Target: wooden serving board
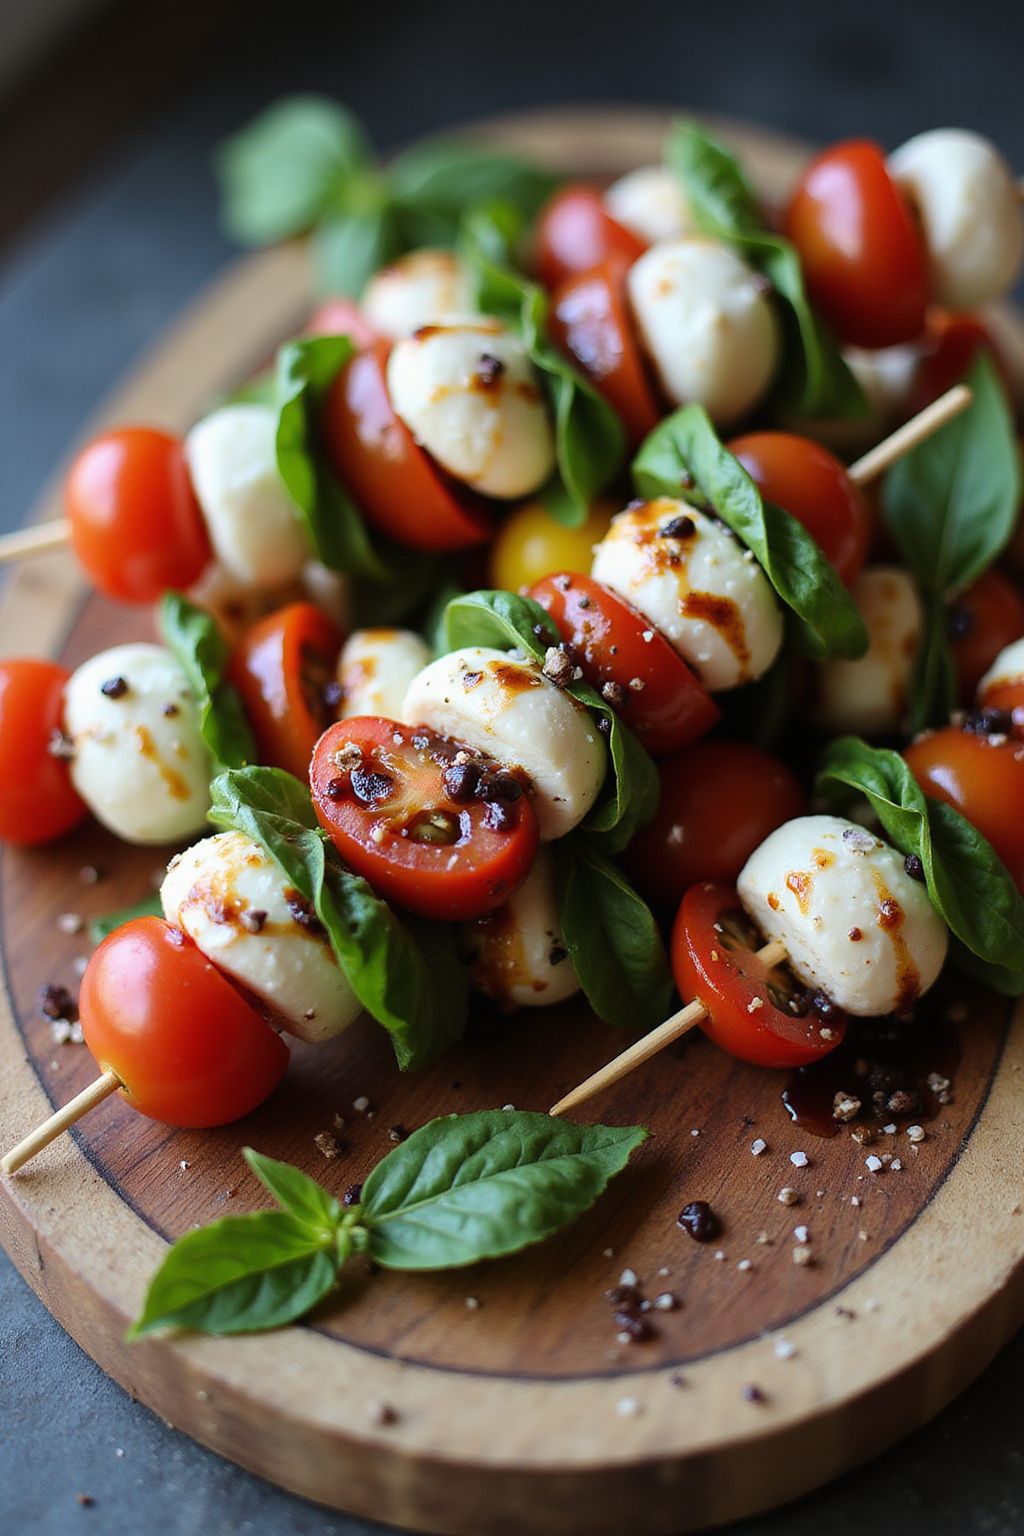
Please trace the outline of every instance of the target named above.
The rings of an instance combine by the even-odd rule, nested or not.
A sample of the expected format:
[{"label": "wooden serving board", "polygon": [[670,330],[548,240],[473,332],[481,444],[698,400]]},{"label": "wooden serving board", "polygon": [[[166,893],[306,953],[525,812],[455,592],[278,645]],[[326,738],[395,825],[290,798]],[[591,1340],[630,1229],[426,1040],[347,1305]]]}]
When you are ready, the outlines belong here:
[{"label": "wooden serving board", "polygon": [[[0,1190],[0,1238],[29,1283],[78,1342],[130,1392],[192,1437],[279,1484],[335,1507],[427,1531],[483,1536],[656,1536],[731,1520],[788,1499],[863,1461],[935,1413],[979,1372],[1024,1317],[1024,1137],[1019,1109],[1024,1013],[974,997],[950,1038],[936,1036],[934,1068],[944,1070],[959,1049],[952,1102],[939,1106],[916,1150],[902,1129],[870,1147],[903,1163],[875,1177],[848,1133],[822,1140],[787,1120],[778,1076],[741,1066],[698,1037],[642,1069],[593,1106],[593,1119],[650,1125],[654,1136],[595,1210],[564,1236],[510,1261],[438,1277],[369,1276],[357,1263],[311,1325],[245,1339],[122,1340],[167,1242],[198,1223],[264,1203],[239,1154],[245,1143],[300,1164],[340,1194],[390,1148],[389,1127],[414,1128],[436,1113],[505,1104],[540,1110],[622,1044],[579,1005],[503,1020],[422,1077],[399,1077],[383,1033],[367,1022],[324,1049],[297,1046],[284,1087],[250,1120],[213,1133],[178,1132],[141,1119],[115,1097]],[[35,1012],[41,984],[73,981],[87,942],[60,915],[88,916],[136,900],[150,888],[165,854],[126,848],[93,827],[46,851],[4,850],[0,880],[5,991],[0,1001],[0,1128],[10,1143],[85,1084],[95,1069],[83,1046],[54,1045],[50,1025]],[[97,420],[150,420],[181,430],[301,322],[310,304],[303,252],[289,246],[239,263],[189,312]],[[152,632],[148,615],[88,596],[68,557],[57,555],[19,570],[0,604],[0,652],[57,654],[72,666],[99,648]],[[667,114],[604,110],[538,114],[483,126],[487,135],[578,173],[612,173],[657,157]],[[633,1269],[650,1296],[670,1290],[680,1305],[654,1313],[655,1338],[618,1344],[605,1291]],[[802,155],[799,146],[726,125],[763,188],[780,192]],[[724,1222],[718,1241],[699,1246],[675,1224],[681,1206],[707,1199]],[[340,1156],[326,1160],[313,1141],[343,1115]],[[796,1224],[808,1226],[811,1264],[793,1263]],[[778,1201],[784,1185],[799,1191],[797,1206]],[[39,511],[55,516],[55,493]],[[352,1109],[366,1095],[373,1113]]]}]

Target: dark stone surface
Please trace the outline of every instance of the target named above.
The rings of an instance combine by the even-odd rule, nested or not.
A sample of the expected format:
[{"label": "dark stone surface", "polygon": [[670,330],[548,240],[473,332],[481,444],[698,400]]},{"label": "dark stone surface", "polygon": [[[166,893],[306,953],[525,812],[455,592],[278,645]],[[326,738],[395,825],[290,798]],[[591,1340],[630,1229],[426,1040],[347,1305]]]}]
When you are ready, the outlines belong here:
[{"label": "dark stone surface", "polygon": [[[907,0],[885,6],[865,0],[789,0],[785,5],[693,4],[636,0],[626,8],[599,3],[448,3],[317,7],[300,0],[274,6],[251,1],[214,58],[203,60],[190,91],[136,133],[10,253],[0,298],[0,528],[18,523],[93,404],[230,254],[216,228],[209,155],[218,138],[285,89],[324,89],[343,97],[366,118],[382,148],[427,130],[497,110],[563,100],[674,103],[733,113],[822,140],[866,132],[890,144],[923,127],[956,122],[990,133],[1024,169],[1020,76],[1024,13],[998,0]],[[256,1533],[260,1536],[355,1536],[371,1527],[315,1508],[266,1485],[194,1446],[126,1397],[69,1341],[0,1255],[0,1531],[47,1536],[90,1530],[112,1536]],[[936,1422],[873,1465],[791,1508],[743,1526],[748,1532],[855,1536],[865,1531],[1000,1536],[1024,1530],[1024,1409],[1019,1388],[1024,1342],[1018,1339],[968,1392]],[[154,5],[154,47],[172,9]]]}]

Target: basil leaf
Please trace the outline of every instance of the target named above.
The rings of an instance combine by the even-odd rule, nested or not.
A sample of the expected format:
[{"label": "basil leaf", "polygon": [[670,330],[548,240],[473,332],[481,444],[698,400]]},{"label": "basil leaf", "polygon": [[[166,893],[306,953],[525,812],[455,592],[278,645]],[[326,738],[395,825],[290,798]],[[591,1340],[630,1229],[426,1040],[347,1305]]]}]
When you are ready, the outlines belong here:
[{"label": "basil leaf", "polygon": [[500,589],[482,589],[455,597],[448,603],[443,616],[443,634],[448,651],[470,646],[485,646],[502,649],[521,649],[538,661],[543,661],[548,647],[560,644],[560,634],[547,612],[532,599]]},{"label": "basil leaf", "polygon": [[563,938],[587,1000],[601,1019],[634,1031],[650,1028],[664,1019],[674,986],[660,933],[651,911],[620,870],[601,855],[584,836],[565,837],[554,844],[557,902]]},{"label": "basil leaf", "polygon": [[98,944],[111,932],[129,922],[142,917],[150,916],[163,917],[163,910],[159,895],[154,891],[134,904],[122,909],[113,910],[90,920],[88,927],[88,937],[93,944]]},{"label": "basil leaf", "polygon": [[242,1152],[250,1167],[283,1209],[314,1232],[333,1234],[342,1216],[342,1206],[328,1191],[297,1167],[256,1152],[253,1148],[245,1147]]},{"label": "basil leaf", "polygon": [[948,611],[945,601],[937,596],[925,597],[921,639],[914,660],[909,689],[910,696],[906,730],[912,736],[929,726],[945,724],[956,702],[957,694],[956,668],[948,633]]},{"label": "basil leaf", "polygon": [[552,1235],[590,1207],[648,1133],[641,1127],[582,1126],[541,1114],[498,1110],[436,1119],[418,1130],[380,1162],[363,1185],[361,1220],[367,1229],[367,1255],[384,1268],[407,1270],[454,1268],[513,1253]]},{"label": "basil leaf", "polygon": [[369,280],[378,270],[401,252],[403,245],[392,211],[385,206],[356,213],[339,213],[323,220],[313,232],[311,253],[320,288],[326,293],[358,298]]},{"label": "basil leaf", "polygon": [[229,649],[215,621],[210,614],[174,591],[165,593],[160,605],[158,622],[165,643],[181,666],[199,709],[201,735],[217,767],[240,767],[257,757],[256,748],[240,696],[225,677],[230,655]]},{"label": "basil leaf", "polygon": [[840,656],[855,658],[865,653],[869,639],[861,616],[835,570],[802,524],[783,509],[763,500],[758,489],[739,461],[721,443],[704,408],[694,404],[681,408],[658,425],[642,445],[631,469],[638,494],[651,499],[661,496],[678,497],[686,486],[694,485],[713,511],[755,555],[781,601],[797,616],[803,648],[815,657]]},{"label": "basil leaf", "polygon": [[395,201],[418,210],[428,209],[436,215],[448,215],[453,221],[452,234],[467,208],[493,201],[507,205],[531,218],[554,190],[559,179],[547,170],[488,148],[441,139],[416,146],[397,156],[388,169],[388,185]]}]

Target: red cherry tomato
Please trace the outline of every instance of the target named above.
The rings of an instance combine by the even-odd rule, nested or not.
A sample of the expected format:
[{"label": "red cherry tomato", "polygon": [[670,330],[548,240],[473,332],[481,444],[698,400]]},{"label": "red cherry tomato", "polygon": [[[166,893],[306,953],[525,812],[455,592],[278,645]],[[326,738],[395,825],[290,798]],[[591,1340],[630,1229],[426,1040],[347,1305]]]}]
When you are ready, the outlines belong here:
[{"label": "red cherry tomato", "polygon": [[757,747],[740,741],[709,741],[697,743],[659,763],[661,790],[657,814],[651,823],[640,829],[629,846],[626,863],[638,888],[654,903],[674,907],[688,888],[700,881],[733,882],[754,850],[777,826],[806,813],[806,798],[801,785],[783,762]]},{"label": "red cherry tomato", "polygon": [[977,703],[983,709],[1000,711],[1010,716],[1014,732],[1020,737],[1024,734],[1024,668],[1018,678],[1009,678],[1003,682],[991,684],[983,689],[979,687]]},{"label": "red cherry tomato", "polygon": [[368,346],[379,340],[378,335],[355,302],[347,298],[335,297],[327,299],[314,310],[307,323],[304,334],[310,336],[337,335],[347,335],[358,349]]},{"label": "red cherry tomato", "polygon": [[1024,744],[1002,736],[991,737],[950,726],[923,735],[906,749],[904,757],[925,794],[954,807],[990,842],[1019,887],[1024,889]]},{"label": "red cherry tomato", "polygon": [[49,750],[62,729],[63,695],[69,672],[52,662],[34,659],[12,659],[0,662],[0,841],[29,845],[49,841],[71,830],[87,816],[87,808],[73,787],[67,763]]},{"label": "red cherry tomato", "polygon": [[545,577],[531,588],[529,595],[547,611],[564,641],[572,648],[587,680],[602,693],[655,756],[674,751],[708,732],[720,717],[718,708],[679,655],[659,632],[615,595],[587,576],[566,573]]},{"label": "red cherry tomato", "polygon": [[928,290],[927,267],[922,240],[909,207],[890,176],[881,147],[868,141],[852,140],[834,146],[813,160],[799,183],[785,215],[784,232],[798,249],[811,299],[841,341],[874,350],[916,339],[924,328]]},{"label": "red cherry tomato", "polygon": [[231,658],[228,676],[242,697],[263,764],[284,768],[305,782],[314,745],[335,714],[327,699],[343,637],[333,621],[310,602],[297,602],[267,615],[244,634]]},{"label": "red cherry tomato", "polygon": [[389,536],[416,549],[442,551],[459,550],[485,541],[491,528],[486,502],[466,489],[455,490],[393,410],[387,390],[386,368],[391,343],[381,340],[357,355],[339,374],[328,393],[324,411],[323,428],[327,453],[336,471],[372,523]]},{"label": "red cherry tomato", "polygon": [[358,717],[333,724],[317,744],[310,772],[315,813],[349,868],[362,875],[382,896],[424,917],[453,921],[468,921],[500,906],[528,876],[538,846],[538,829],[532,807],[514,775],[476,762],[457,764],[460,745],[424,727],[409,727],[376,717]]},{"label": "red cherry tomato", "polygon": [[918,371],[908,410],[910,417],[918,413],[963,379],[977,356],[984,351],[990,355],[1009,392],[1011,388],[1004,361],[987,327],[977,316],[933,309],[928,312],[927,324]]},{"label": "red cherry tomato", "polygon": [[1012,580],[996,569],[990,569],[956,599],[949,609],[948,624],[959,687],[960,703],[968,704],[972,701],[981,678],[1004,648],[1024,635],[1024,596]]},{"label": "red cherry tomato", "polygon": [[192,489],[181,440],[166,433],[150,428],[125,428],[98,436],[76,457],[66,480],[65,499],[76,555],[96,589],[115,600],[134,603],[153,603],[169,588],[187,589],[197,580],[213,557],[201,511]]},{"label": "red cherry tomato", "polygon": [[766,498],[790,513],[809,531],[846,586],[851,586],[864,566],[873,529],[867,503],[839,460],[824,447],[804,437],[784,432],[767,431],[740,436],[728,445]]},{"label": "red cherry tomato", "polygon": [[554,340],[610,403],[625,424],[631,446],[636,447],[658,423],[662,414],[654,388],[649,380],[627,306],[625,282],[626,264],[620,259],[610,259],[592,271],[567,278],[554,293],[549,324]]},{"label": "red cherry tomato", "polygon": [[606,209],[600,190],[587,184],[573,184],[560,189],[542,210],[538,218],[535,240],[535,265],[538,277],[545,287],[553,289],[570,276],[590,271],[611,257],[619,257],[629,266],[647,249],[646,243],[611,216]]},{"label": "red cherry tomato", "polygon": [[770,970],[755,954],[764,942],[741,908],[735,889],[725,884],[702,883],[691,888],[683,898],[672,934],[672,964],[677,985],[685,1001],[699,998],[709,1014],[701,1027],[717,1045],[739,1059],[769,1068],[795,1068],[816,1061],[838,1046],[845,1032],[845,1020],[834,1013],[828,1019],[829,1036],[822,1036],[822,1021],[810,1010],[802,1017],[794,1015],[789,1002],[802,1006],[805,993],[783,967]]},{"label": "red cherry tomato", "polygon": [[99,1065],[120,1077],[127,1101],[143,1115],[181,1127],[209,1127],[224,1124],[250,1113],[272,1092],[286,1071],[290,1052],[282,1040],[216,967],[179,930],[152,916],[130,921],[107,936],[92,957],[82,979],[79,1004],[84,1038]]}]

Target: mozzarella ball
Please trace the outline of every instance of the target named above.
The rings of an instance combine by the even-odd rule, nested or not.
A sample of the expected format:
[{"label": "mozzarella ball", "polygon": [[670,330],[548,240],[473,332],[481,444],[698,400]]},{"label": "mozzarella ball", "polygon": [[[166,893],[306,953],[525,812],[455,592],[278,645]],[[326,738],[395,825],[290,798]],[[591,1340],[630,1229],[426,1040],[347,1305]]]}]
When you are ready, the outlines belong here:
[{"label": "mozzarella ball", "polygon": [[843,357],[863,391],[874,423],[878,427],[886,427],[906,417],[920,367],[921,351],[916,344],[906,344],[870,351],[852,347],[843,349]]},{"label": "mozzarella ball", "polygon": [[341,718],[369,715],[399,720],[409,685],[430,660],[430,651],[421,637],[413,631],[395,628],[368,628],[355,631],[344,644],[339,657],[337,677],[343,691]]},{"label": "mozzarella ball", "polygon": [[504,905],[475,922],[460,927],[460,948],[467,963],[473,987],[508,1008],[554,1005],[579,992],[580,984],[563,941],[555,899],[553,863],[549,852],[541,847],[527,880]]},{"label": "mozzarella ball", "polygon": [[97,654],[73,672],[65,692],[64,727],[74,746],[70,770],[75,788],[98,820],[117,836],[134,844],[168,844],[184,839],[203,827],[209,806],[209,758],[200,734],[198,710],[182,669],[167,649],[151,644],[133,642]]},{"label": "mozzarella ball", "polygon": [[599,796],[607,765],[606,747],[589,712],[547,677],[537,663],[490,647],[469,647],[446,654],[429,665],[412,681],[403,703],[402,720],[411,725],[424,725],[493,758],[507,768],[521,768],[533,785],[533,808],[543,842],[563,836],[582,821]]},{"label": "mozzarella ball", "polygon": [[1020,270],[1024,247],[1024,216],[1013,172],[992,144],[975,133],[960,129],[937,129],[915,136],[889,156],[888,169],[920,219],[928,258],[932,299],[952,309],[970,309],[1002,297],[1012,286]]},{"label": "mozzarella ball", "polygon": [[666,167],[655,165],[640,167],[616,180],[604,193],[604,203],[607,210],[618,223],[649,244],[676,239],[689,233],[693,226],[688,201],[678,177]]},{"label": "mozzarella ball", "polygon": [[522,344],[495,322],[484,317],[430,328],[396,343],[388,360],[387,381],[392,406],[415,438],[449,473],[482,494],[501,499],[516,499],[533,493],[546,482],[555,466],[554,438],[546,402],[537,376]]},{"label": "mozzarella ball", "polygon": [[766,672],[778,654],[783,638],[783,617],[773,591],[759,564],[724,525],[682,500],[663,498],[633,504],[614,518],[608,534],[596,548],[591,575],[639,611],[668,640],[709,691],[723,691],[753,681]]},{"label": "mozzarella ball", "polygon": [[472,313],[476,305],[475,285],[469,269],[455,252],[437,248],[425,248],[410,252],[378,272],[370,281],[363,296],[361,308],[371,327],[381,335],[396,340],[456,315]]},{"label": "mozzarella ball", "polygon": [[271,407],[255,403],[239,403],[220,408],[193,427],[184,444],[194,492],[202,509],[216,558],[231,577],[260,589],[297,579],[311,554],[307,537],[276,466],[276,414]]},{"label": "mozzarella ball", "polygon": [[171,860],[159,894],[167,921],[184,931],[211,962],[267,1005],[289,1033],[317,1044],[340,1033],[360,1015],[362,1007],[334,956],[327,936],[276,864],[257,843],[236,830],[205,838]]},{"label": "mozzarella ball", "polygon": [[858,660],[835,658],[822,662],[817,671],[817,701],[815,714],[818,725],[829,734],[849,732],[871,737],[894,734],[900,728],[907,710],[911,677],[923,629],[923,609],[914,582],[906,571],[898,567],[882,566],[864,569],[850,592],[865,623],[869,638],[869,649]]},{"label": "mozzarella ball", "polygon": [[349,579],[344,573],[332,569],[321,562],[313,560],[307,563],[303,568],[301,579],[301,596],[312,603],[331,618],[340,629],[347,631],[351,624],[352,604]]},{"label": "mozzarella ball", "polygon": [[991,690],[1024,682],[1024,637],[1015,641],[1001,651],[981,680],[978,686],[977,695],[980,702],[984,703],[986,694]]},{"label": "mozzarella ball", "polygon": [[642,343],[651,360],[667,398],[676,405],[700,402],[717,423],[730,423],[748,412],[768,389],[779,359],[779,332],[774,310],[763,279],[745,264],[729,247],[697,236],[653,246],[630,267],[627,280],[630,304]]},{"label": "mozzarella ball", "polygon": [[873,1016],[906,1009],[935,982],[945,961],[948,931],[930,902],[925,884],[907,874],[902,855],[862,827],[838,817],[818,815],[787,822],[760,844],[739,875],[738,889],[742,905],[768,938],[783,942],[793,970],[809,987],[821,990],[842,1009],[856,1016]]}]

